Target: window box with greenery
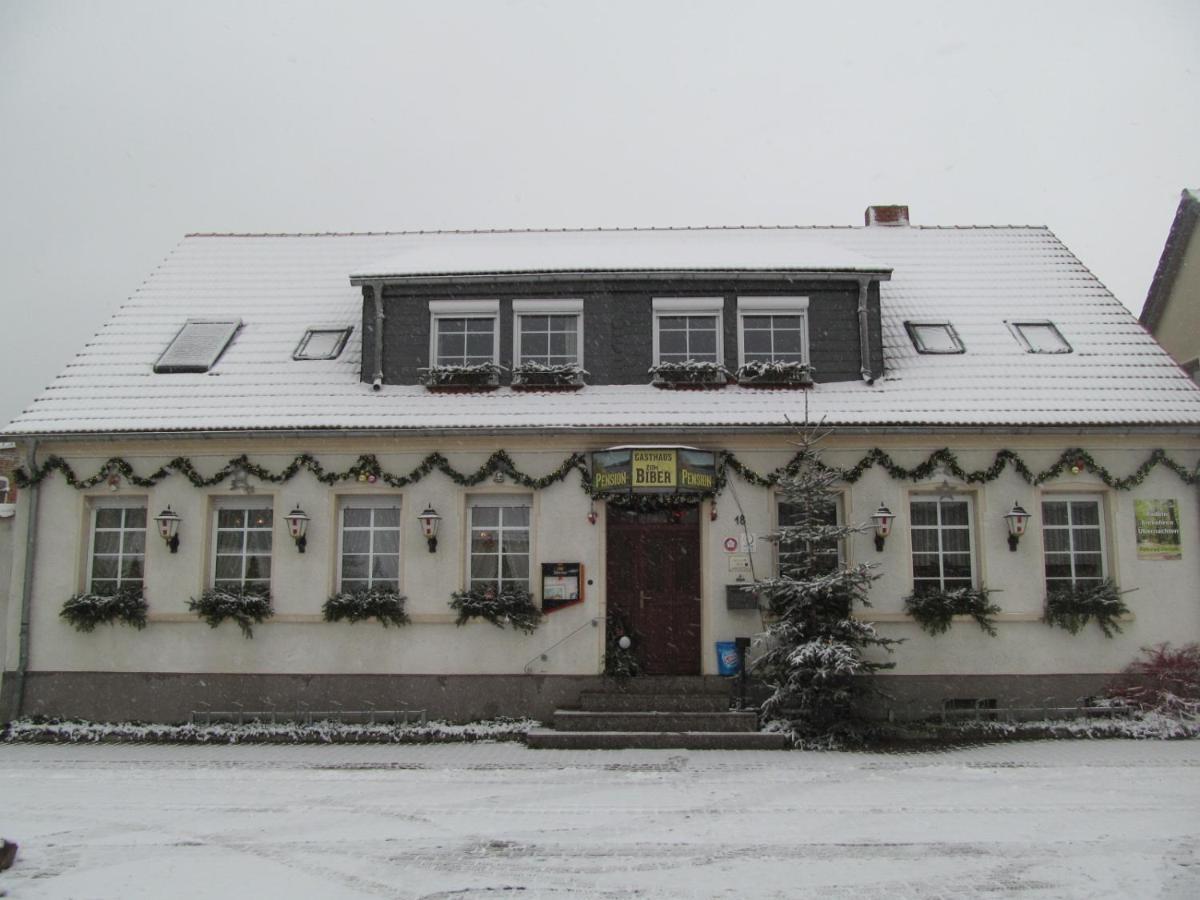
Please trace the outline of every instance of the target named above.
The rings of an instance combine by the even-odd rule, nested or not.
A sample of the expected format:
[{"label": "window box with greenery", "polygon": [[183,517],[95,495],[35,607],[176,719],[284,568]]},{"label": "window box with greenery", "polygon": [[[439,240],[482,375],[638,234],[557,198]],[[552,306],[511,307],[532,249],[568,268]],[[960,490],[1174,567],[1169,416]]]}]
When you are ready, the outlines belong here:
[{"label": "window box with greenery", "polygon": [[449,365],[438,365],[420,370],[420,382],[430,391],[457,392],[489,391],[498,388],[501,374],[505,369],[496,363],[487,362],[475,364]]},{"label": "window box with greenery", "polygon": [[753,361],[744,364],[737,370],[736,377],[739,384],[743,386],[782,389],[794,389],[813,386],[812,376],[814,369],[811,365],[799,362]]},{"label": "window box with greenery", "polygon": [[1122,631],[1118,621],[1129,614],[1129,609],[1121,597],[1122,593],[1111,578],[1100,581],[1067,583],[1057,585],[1048,590],[1044,618],[1047,624],[1065,629],[1075,635],[1094,619],[1107,638]]},{"label": "window box with greenery", "polygon": [[985,588],[964,587],[945,589],[922,587],[904,600],[905,611],[928,633],[934,635],[945,633],[955,616],[966,616],[972,618],[984,632],[994,637],[997,633],[994,626],[994,617],[1001,612],[1000,607],[990,601],[991,591]]},{"label": "window box with greenery", "polygon": [[385,627],[390,625],[401,626],[409,624],[410,620],[405,611],[406,598],[395,591],[382,588],[368,588],[352,591],[342,591],[330,597],[323,606],[324,619],[329,622],[346,621],[352,623],[374,618]]},{"label": "window box with greenery", "polygon": [[92,632],[97,625],[123,623],[140,630],[146,627],[148,607],[140,583],[122,587],[109,592],[90,591],[75,595],[65,602],[59,615],[81,632]]},{"label": "window box with greenery", "polygon": [[556,390],[562,391],[577,390],[583,387],[588,373],[578,365],[571,364],[557,365],[547,365],[535,362],[524,362],[514,367],[512,375],[512,386],[514,390],[531,391]]},{"label": "window box with greenery", "polygon": [[732,374],[721,363],[689,359],[678,362],[661,362],[648,370],[654,386],[662,388],[685,389],[707,389],[722,388],[732,381]]},{"label": "window box with greenery", "polygon": [[454,592],[449,605],[457,614],[456,624],[460,626],[475,618],[481,618],[502,629],[507,625],[517,630],[532,634],[537,629],[544,615],[534,603],[529,591],[521,587],[509,585],[499,589],[492,585],[476,585],[466,590]]},{"label": "window box with greenery", "polygon": [[251,587],[224,587],[205,590],[199,599],[190,599],[188,606],[190,611],[194,612],[213,629],[228,619],[236,622],[245,638],[253,638],[251,625],[262,623],[274,615],[270,595],[267,591]]}]

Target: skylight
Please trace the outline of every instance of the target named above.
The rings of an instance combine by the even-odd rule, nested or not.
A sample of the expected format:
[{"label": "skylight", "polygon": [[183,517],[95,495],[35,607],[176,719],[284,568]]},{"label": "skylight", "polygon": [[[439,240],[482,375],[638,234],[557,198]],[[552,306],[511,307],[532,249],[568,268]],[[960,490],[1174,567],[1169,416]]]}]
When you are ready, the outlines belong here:
[{"label": "skylight", "polygon": [[231,341],[242,323],[240,319],[230,320],[190,320],[186,322],[159,358],[153,369],[158,373],[207,373],[217,361]]},{"label": "skylight", "polygon": [[905,327],[917,351],[924,354],[960,354],[965,352],[965,348],[951,324],[947,322],[917,322],[905,321]]},{"label": "skylight", "polygon": [[1028,353],[1071,353],[1072,348],[1053,323],[1047,320],[1022,322],[1007,321],[1007,325],[1014,336]]},{"label": "skylight", "polygon": [[352,330],[352,326],[339,329],[307,329],[299,344],[293,354],[293,360],[327,360],[336,359],[342,351]]}]

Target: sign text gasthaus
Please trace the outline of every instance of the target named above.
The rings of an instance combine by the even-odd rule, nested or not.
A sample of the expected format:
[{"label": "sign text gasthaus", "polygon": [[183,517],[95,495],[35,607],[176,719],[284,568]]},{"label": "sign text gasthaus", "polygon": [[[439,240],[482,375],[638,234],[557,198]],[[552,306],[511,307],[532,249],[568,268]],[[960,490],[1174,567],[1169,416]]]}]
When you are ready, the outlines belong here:
[{"label": "sign text gasthaus", "polygon": [[596,493],[666,493],[687,492],[704,493],[715,491],[717,484],[715,452],[676,448],[646,448],[624,448],[592,453],[592,487]]}]

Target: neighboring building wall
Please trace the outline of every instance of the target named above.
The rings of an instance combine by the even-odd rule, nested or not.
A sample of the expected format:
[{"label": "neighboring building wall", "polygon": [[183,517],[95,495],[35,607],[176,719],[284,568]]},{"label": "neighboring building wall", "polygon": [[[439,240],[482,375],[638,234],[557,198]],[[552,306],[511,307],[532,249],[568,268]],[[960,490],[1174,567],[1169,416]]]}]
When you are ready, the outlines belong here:
[{"label": "neighboring building wall", "polygon": [[[19,599],[14,603],[10,598],[14,544],[19,533],[15,514],[18,491],[13,481],[13,470],[17,467],[18,454],[14,445],[0,445],[0,487],[7,488],[0,491],[0,697],[4,696],[4,670],[9,667],[4,663],[6,654],[5,650],[10,632],[14,634],[9,622],[10,612],[19,609]],[[3,715],[4,706],[0,704],[0,715]]]},{"label": "neighboring building wall", "polygon": [[[402,492],[358,481],[326,486],[304,472],[285,484],[255,483],[253,498],[271,498],[274,511],[272,591],[277,615],[246,640],[231,623],[211,630],[186,609],[211,579],[213,501],[234,495],[227,484],[198,490],[177,474],[146,490],[127,486],[76,491],[57,473],[42,483],[31,624],[32,641],[26,712],[114,718],[179,719],[200,708],[419,708],[462,719],[500,713],[544,715],[595,679],[602,666],[605,601],[604,507],[596,526],[586,520],[590,504],[575,475],[533,495],[532,562],[581,561],[587,573],[586,603],[553,613],[532,636],[477,623],[458,628],[446,601],[466,580],[466,495],[530,493],[506,480],[464,489],[436,471]],[[943,474],[917,485],[896,481],[877,466],[844,491],[847,520],[865,523],[881,500],[899,515],[883,553],[866,533],[851,541],[846,560],[878,565],[871,617],[889,637],[903,637],[890,678],[907,711],[935,708],[940,698],[969,689],[1062,702],[1093,692],[1148,644],[1200,640],[1200,607],[1194,602],[1200,571],[1195,532],[1200,515],[1194,490],[1161,466],[1133,491],[1115,492],[1086,472],[1031,487],[1010,470],[988,485],[949,485],[972,499],[977,582],[997,590],[999,637],[988,637],[973,623],[955,623],[949,634],[930,638],[903,614],[903,597],[912,590],[909,498],[943,489]],[[301,450],[313,453],[328,470],[344,470],[362,453],[375,453],[385,470],[407,473],[430,451],[441,451],[459,471],[474,471],[496,448],[510,451],[519,469],[535,477],[553,471],[570,453],[629,443],[677,443],[679,434],[592,436],[358,440],[249,440],[43,446],[41,455],[61,454],[81,476],[94,472],[116,452],[143,474],[182,454],[207,474],[241,453],[277,472]],[[1094,625],[1074,636],[1040,622],[1044,592],[1040,502],[1065,491],[1100,498],[1109,566],[1135,615],[1120,635],[1107,640]],[[402,586],[414,624],[402,628],[324,623],[320,607],[335,588],[339,496],[401,496]],[[79,634],[57,616],[64,601],[85,584],[92,506],[118,497],[143,498],[147,507],[146,594],[152,610],[147,630],[104,626]],[[759,633],[764,627],[758,613],[726,609],[724,586],[734,582],[724,541],[769,533],[777,522],[772,494],[731,476],[714,522],[701,511],[703,671],[715,673],[714,642]],[[835,435],[826,440],[826,463],[848,467],[877,445],[908,467],[949,445],[969,471],[988,467],[1001,447],[1014,450],[1036,471],[1051,466],[1069,445],[1060,436],[942,436]],[[1130,474],[1160,445],[1191,470],[1200,445],[1189,437],[1071,437],[1118,477]],[[1183,559],[1164,562],[1138,559],[1132,506],[1136,499],[1176,499],[1183,528]],[[786,463],[794,451],[789,434],[769,436],[688,434],[689,445],[730,451],[763,474]],[[153,515],[168,504],[183,517],[180,551],[172,556],[154,531]],[[1009,552],[1003,515],[1015,500],[1035,515],[1017,551]],[[296,504],[312,516],[306,554],[297,553],[282,517]],[[437,553],[429,553],[415,517],[429,503],[443,516]],[[773,550],[759,539],[752,556],[758,576],[772,571]],[[6,669],[16,660],[10,638]]]},{"label": "neighboring building wall", "polygon": [[1200,217],[1200,198],[1194,192],[1185,190],[1144,308],[1140,318],[1171,356],[1192,375],[1193,379],[1200,381],[1200,229],[1196,226]]}]

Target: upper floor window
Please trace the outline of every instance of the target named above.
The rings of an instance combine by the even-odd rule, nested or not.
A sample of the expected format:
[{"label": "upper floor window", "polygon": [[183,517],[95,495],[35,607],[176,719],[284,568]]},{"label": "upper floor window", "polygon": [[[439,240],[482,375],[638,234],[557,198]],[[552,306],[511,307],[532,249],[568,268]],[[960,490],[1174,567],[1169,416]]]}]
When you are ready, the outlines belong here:
[{"label": "upper floor window", "polygon": [[92,511],[92,544],[88,570],[88,591],[102,595],[112,595],[122,588],[141,588],[143,580],[147,516],[145,502],[121,500],[113,503],[98,500]]},{"label": "upper floor window", "polygon": [[1007,321],[1006,324],[1014,336],[1027,352],[1036,353],[1069,353],[1073,351],[1070,345],[1058,330],[1053,322],[1046,320],[1021,322]]},{"label": "upper floor window", "polygon": [[653,298],[654,324],[653,328],[654,346],[654,365],[689,361],[723,363],[722,316],[724,301],[721,297],[707,298]]},{"label": "upper floor window", "polygon": [[218,499],[214,520],[213,588],[227,590],[246,590],[269,592],[270,587],[273,528],[272,500],[251,497]]},{"label": "upper floor window", "polygon": [[396,497],[347,497],[342,500],[339,558],[339,582],[341,591],[350,592],[375,588],[393,591],[399,591],[400,531],[400,499]]},{"label": "upper floor window", "polygon": [[494,586],[498,592],[513,586],[528,590],[530,586],[530,534],[531,498],[526,495],[479,495],[468,498],[469,512],[469,584],[471,588]]},{"label": "upper floor window", "polygon": [[949,497],[913,497],[910,503],[910,522],[912,545],[914,592],[949,590],[974,587],[972,525],[972,502],[969,496]]},{"label": "upper floor window", "polygon": [[513,361],[515,366],[533,363],[545,366],[582,365],[583,304],[581,300],[513,300],[514,324],[514,344]]},{"label": "upper floor window", "polygon": [[429,303],[431,318],[431,366],[467,366],[498,362],[498,324],[499,302],[494,300],[436,300]]},{"label": "upper floor window", "polygon": [[1093,587],[1101,583],[1105,576],[1105,559],[1100,497],[1073,496],[1048,498],[1042,501],[1042,522],[1045,564],[1045,576],[1047,591],[1063,588]]},{"label": "upper floor window", "polygon": [[905,321],[904,325],[917,351],[923,354],[960,354],[965,352],[965,347],[950,322],[921,322]]},{"label": "upper floor window", "polygon": [[755,362],[796,363],[804,364],[808,362],[807,312],[808,297],[740,297],[738,301],[739,365]]}]

